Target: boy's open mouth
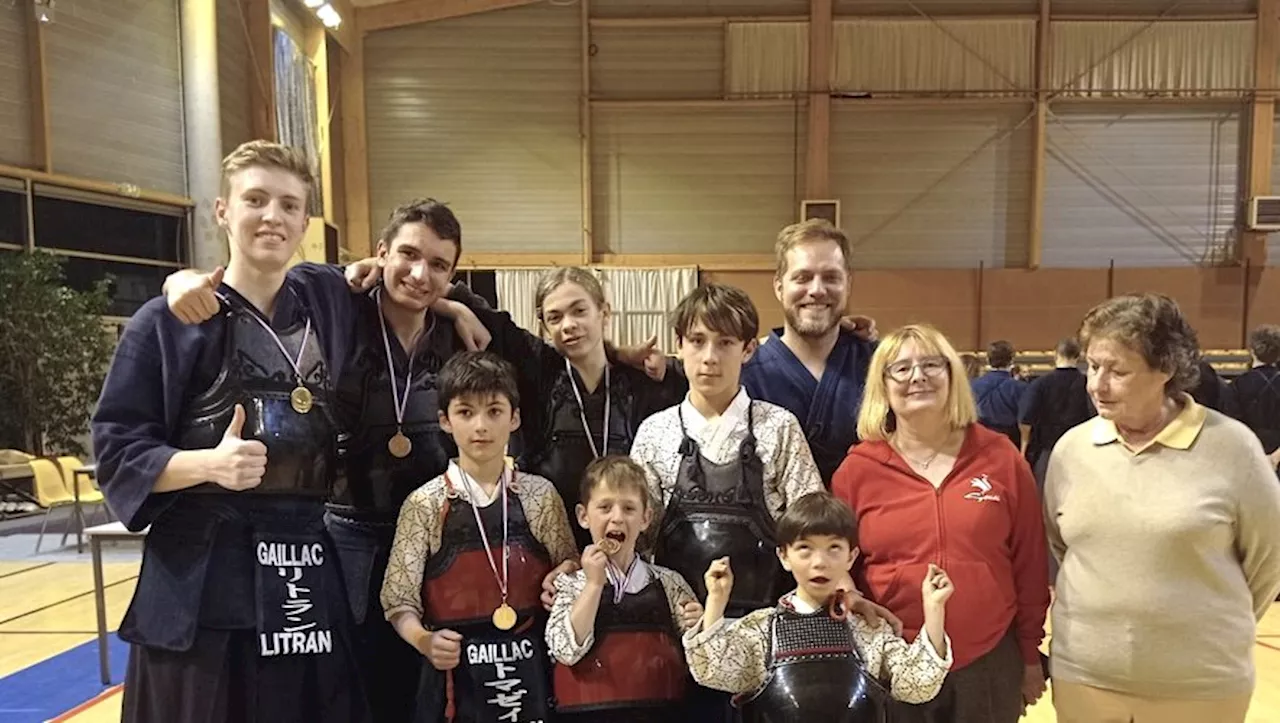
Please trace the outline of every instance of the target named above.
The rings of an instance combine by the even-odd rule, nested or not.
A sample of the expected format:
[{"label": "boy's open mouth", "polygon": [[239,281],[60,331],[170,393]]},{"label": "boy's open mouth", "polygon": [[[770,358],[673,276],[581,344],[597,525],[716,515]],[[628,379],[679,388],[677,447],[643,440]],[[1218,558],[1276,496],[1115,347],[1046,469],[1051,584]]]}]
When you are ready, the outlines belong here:
[{"label": "boy's open mouth", "polygon": [[810,583],[817,585],[824,585],[830,582],[829,578],[822,576],[810,578]]}]

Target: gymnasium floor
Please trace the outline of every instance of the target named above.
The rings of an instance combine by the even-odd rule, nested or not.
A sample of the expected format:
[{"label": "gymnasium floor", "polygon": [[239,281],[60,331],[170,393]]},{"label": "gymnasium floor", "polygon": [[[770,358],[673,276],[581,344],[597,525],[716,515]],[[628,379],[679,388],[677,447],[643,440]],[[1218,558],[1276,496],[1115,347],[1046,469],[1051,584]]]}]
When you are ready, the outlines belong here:
[{"label": "gymnasium floor", "polygon": [[[92,574],[87,551],[77,556],[73,547],[23,560],[0,560],[0,723],[39,723],[43,721],[98,723],[119,721],[121,700],[119,684],[123,676],[127,648],[112,635],[112,686],[102,686],[99,681]],[[1273,608],[1260,627],[1255,650],[1259,679],[1248,721],[1252,723],[1280,723],[1280,606]],[[104,568],[109,625],[113,631],[124,614],[135,587],[138,561],[108,562]],[[1046,723],[1056,720],[1046,697],[1025,719],[1034,723]],[[115,560],[136,555],[128,551],[115,551],[109,558]]]}]

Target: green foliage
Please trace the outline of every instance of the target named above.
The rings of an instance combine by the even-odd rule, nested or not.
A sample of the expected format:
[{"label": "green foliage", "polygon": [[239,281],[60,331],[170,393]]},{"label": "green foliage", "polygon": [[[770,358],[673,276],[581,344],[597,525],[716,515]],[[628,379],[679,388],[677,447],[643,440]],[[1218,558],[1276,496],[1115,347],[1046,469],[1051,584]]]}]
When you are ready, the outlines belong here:
[{"label": "green foliage", "polygon": [[20,440],[24,450],[39,455],[68,454],[83,456],[86,451],[79,440],[89,431],[89,416],[99,394],[114,347],[114,336],[101,318],[109,306],[108,281],[99,282],[91,292],[79,292],[65,286],[61,260],[50,253],[0,253],[0,395],[5,413],[0,414],[0,431],[4,438]]}]

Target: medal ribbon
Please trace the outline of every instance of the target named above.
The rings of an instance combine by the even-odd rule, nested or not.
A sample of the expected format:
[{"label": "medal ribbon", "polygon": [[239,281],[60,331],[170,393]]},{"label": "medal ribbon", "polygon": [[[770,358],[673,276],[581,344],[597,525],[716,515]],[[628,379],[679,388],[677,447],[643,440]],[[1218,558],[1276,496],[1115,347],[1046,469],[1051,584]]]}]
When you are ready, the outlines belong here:
[{"label": "medal ribbon", "polygon": [[575,381],[572,368],[569,359],[565,358],[565,364],[571,386],[579,407],[580,419],[583,429],[592,451],[594,458],[598,458],[608,453],[607,447],[610,413],[611,392],[609,385],[610,374],[609,365],[605,365],[603,381],[605,389],[605,398],[602,440],[599,449],[595,443],[585,413],[585,408],[581,394]]},{"label": "medal ribbon", "polygon": [[[507,545],[508,531],[508,484],[511,476],[509,470],[505,470],[498,483],[501,488],[503,509],[502,572],[500,577],[485,526],[479,511],[479,506],[472,497],[470,487],[466,486],[465,492],[467,500],[471,507],[484,545],[487,559],[491,567],[502,597],[502,604],[507,604],[509,577],[508,565],[509,553]],[[464,476],[464,483],[470,481],[470,476],[459,468]],[[446,481],[453,485],[446,471]]]},{"label": "medal ribbon", "polygon": [[305,387],[303,376],[299,366],[305,351],[311,329],[311,319],[307,317],[303,340],[300,345],[296,360],[290,355],[279,336],[272,327],[257,314],[251,311],[249,315],[261,326],[267,331],[295,372],[298,385]]},{"label": "medal ribbon", "polygon": [[606,574],[614,588],[614,603],[619,604],[625,595],[632,576],[637,567],[637,563],[639,560],[639,555],[635,554],[625,574],[609,559],[606,565]]},{"label": "medal ribbon", "polygon": [[[410,388],[413,370],[414,355],[411,351],[407,352],[408,361],[405,386],[403,396],[398,392],[395,375],[394,363],[390,347],[386,321],[382,313],[381,286],[375,292],[383,341],[385,350],[391,389],[393,396],[393,407],[396,418],[398,432],[402,432],[404,414],[410,394]],[[431,324],[434,325],[434,316]]]}]

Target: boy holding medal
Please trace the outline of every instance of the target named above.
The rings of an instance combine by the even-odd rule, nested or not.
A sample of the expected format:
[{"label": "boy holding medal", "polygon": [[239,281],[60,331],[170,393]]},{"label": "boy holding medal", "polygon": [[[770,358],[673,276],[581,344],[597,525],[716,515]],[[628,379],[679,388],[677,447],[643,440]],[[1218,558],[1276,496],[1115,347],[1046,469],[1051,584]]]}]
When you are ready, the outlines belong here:
[{"label": "boy holding medal", "polygon": [[[401,637],[420,652],[436,670],[452,671],[455,723],[548,720],[550,669],[544,638],[545,615],[539,599],[544,578],[553,568],[577,554],[562,503],[550,481],[516,472],[506,463],[505,448],[512,432],[520,426],[519,398],[513,366],[490,352],[465,352],[450,358],[438,376],[440,425],[456,442],[460,455],[445,472],[411,493],[401,508],[381,596],[386,616]],[[433,723],[442,719],[432,676],[424,675],[415,720]]]},{"label": "boy holding medal", "polygon": [[588,531],[591,541],[582,555],[582,570],[556,577],[556,592],[547,629],[547,643],[557,663],[554,674],[557,709],[562,723],[572,720],[596,723],[659,723],[677,717],[684,699],[689,675],[679,637],[701,619],[702,609],[688,583],[673,570],[644,562],[636,553],[636,542],[652,521],[653,510],[644,469],[626,456],[610,455],[591,462],[585,471],[575,512],[580,526]]}]

